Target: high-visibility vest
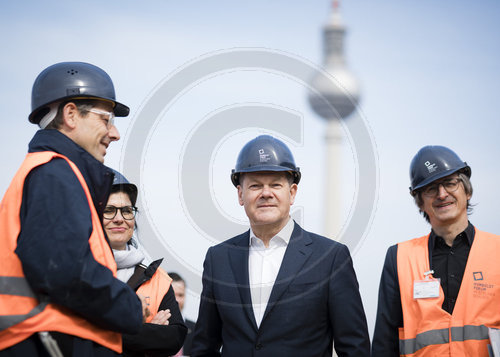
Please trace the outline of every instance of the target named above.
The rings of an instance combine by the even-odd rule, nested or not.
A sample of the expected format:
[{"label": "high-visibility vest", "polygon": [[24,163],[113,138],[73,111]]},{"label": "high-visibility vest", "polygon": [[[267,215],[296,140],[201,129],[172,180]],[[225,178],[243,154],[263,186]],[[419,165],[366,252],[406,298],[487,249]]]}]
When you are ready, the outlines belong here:
[{"label": "high-visibility vest", "polygon": [[169,289],[171,284],[172,279],[162,268],[158,268],[150,280],[141,285],[137,290],[137,294],[145,297],[148,304],[148,307],[151,313],[146,320],[147,323],[149,323],[157,313],[162,300]]},{"label": "high-visibility vest", "polygon": [[0,234],[1,238],[0,251],[0,350],[10,347],[26,339],[33,334],[42,331],[55,331],[93,341],[120,354],[122,350],[121,334],[100,328],[62,306],[42,301],[38,301],[24,276],[21,262],[15,252],[18,237],[21,229],[20,218],[20,211],[23,195],[23,188],[26,177],[35,167],[42,165],[55,158],[61,158],[67,161],[78,179],[86,195],[91,215],[93,229],[89,239],[89,243],[94,259],[111,270],[116,277],[116,264],[110,248],[105,238],[101,224],[87,185],[81,173],[74,163],[64,156],[53,152],[48,151],[27,154],[26,158],[12,181],[0,205]]},{"label": "high-visibility vest", "polygon": [[428,245],[429,235],[398,244],[397,257],[397,265],[403,315],[403,328],[399,328],[400,355],[405,356],[449,356],[458,357],[462,356],[487,357],[488,353],[487,345],[489,344],[488,327],[500,328],[500,265],[497,258],[500,253],[500,236],[476,230],[474,241],[470,251],[456,303],[452,315],[442,309],[444,297],[443,289],[439,286],[439,297],[414,299],[413,294],[414,281],[424,280],[424,274],[430,270]]}]

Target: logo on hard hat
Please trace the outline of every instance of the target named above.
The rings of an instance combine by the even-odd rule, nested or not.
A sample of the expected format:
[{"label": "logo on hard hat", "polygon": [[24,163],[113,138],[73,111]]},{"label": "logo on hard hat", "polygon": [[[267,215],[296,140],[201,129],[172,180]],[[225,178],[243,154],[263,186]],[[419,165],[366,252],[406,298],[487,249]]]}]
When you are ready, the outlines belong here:
[{"label": "logo on hard hat", "polygon": [[424,163],[427,168],[429,173],[432,173],[436,171],[438,167],[435,163],[432,163],[432,164],[428,161],[427,161]]},{"label": "logo on hard hat", "polygon": [[269,154],[265,154],[265,153],[264,149],[259,149],[259,155],[261,164],[262,162],[266,162],[270,161],[270,156]]}]

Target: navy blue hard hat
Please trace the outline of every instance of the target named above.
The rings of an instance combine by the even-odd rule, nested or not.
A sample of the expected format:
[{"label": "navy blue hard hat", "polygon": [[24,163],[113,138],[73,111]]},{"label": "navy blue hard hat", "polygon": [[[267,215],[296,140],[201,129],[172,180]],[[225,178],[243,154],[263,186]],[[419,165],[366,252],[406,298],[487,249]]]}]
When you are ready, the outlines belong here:
[{"label": "navy blue hard hat", "polygon": [[231,176],[231,180],[234,186],[238,186],[240,182],[240,173],[268,171],[283,172],[289,172],[293,175],[294,183],[298,184],[301,178],[300,168],[296,166],[292,153],[289,148],[281,141],[269,135],[262,135],[250,141],[243,147],[238,156],[235,169],[232,170]]},{"label": "navy blue hard hat", "polygon": [[34,83],[32,89],[31,112],[29,116],[29,122],[37,124],[50,111],[49,105],[55,102],[73,99],[97,99],[112,102],[114,114],[118,117],[126,117],[129,113],[129,108],[123,104],[116,101],[115,90],[111,79],[105,71],[94,65],[82,62],[61,62],[48,67],[39,74]]},{"label": "navy blue hard hat", "polygon": [[131,183],[120,173],[113,169],[111,170],[114,172],[114,176],[111,193],[118,192],[124,192],[128,194],[132,204],[134,207],[136,204],[138,194],[138,190],[136,185]]},{"label": "navy blue hard hat", "polygon": [[443,146],[426,146],[420,149],[413,159],[410,166],[410,176],[411,182],[410,193],[415,195],[415,191],[435,181],[452,174],[461,171],[470,178],[471,174],[471,169],[455,152],[448,148]]}]

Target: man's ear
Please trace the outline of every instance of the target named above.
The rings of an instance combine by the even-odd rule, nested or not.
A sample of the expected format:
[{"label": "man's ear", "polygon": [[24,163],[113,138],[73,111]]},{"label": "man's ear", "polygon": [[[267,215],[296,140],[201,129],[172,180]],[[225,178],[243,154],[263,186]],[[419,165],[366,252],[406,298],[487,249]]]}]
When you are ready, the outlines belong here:
[{"label": "man's ear", "polygon": [[238,198],[240,206],[243,206],[244,204],[244,202],[242,196],[242,190],[243,190],[241,185],[238,185],[237,188]]},{"label": "man's ear", "polygon": [[291,199],[290,201],[290,205],[293,205],[294,203],[298,188],[298,185],[295,183],[293,183],[290,187],[290,195]]},{"label": "man's ear", "polygon": [[74,129],[75,128],[77,124],[77,120],[76,120],[79,113],[78,109],[74,103],[73,102],[69,102],[63,107],[62,112],[63,125],[70,129]]}]

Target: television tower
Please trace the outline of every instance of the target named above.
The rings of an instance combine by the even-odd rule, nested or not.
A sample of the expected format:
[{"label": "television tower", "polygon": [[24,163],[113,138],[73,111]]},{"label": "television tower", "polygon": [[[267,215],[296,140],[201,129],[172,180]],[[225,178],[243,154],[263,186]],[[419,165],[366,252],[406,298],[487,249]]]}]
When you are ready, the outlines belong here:
[{"label": "television tower", "polygon": [[325,138],[326,142],[326,186],[324,226],[324,234],[332,239],[339,236],[341,225],[342,204],[341,157],[343,139],[341,121],[346,119],[353,113],[360,99],[360,93],[358,83],[347,67],[344,55],[344,46],[345,30],[339,10],[339,2],[335,0],[332,4],[332,9],[329,19],[323,29],[323,63],[324,69],[333,79],[329,79],[320,74],[313,78],[310,84],[318,93],[310,92],[308,100],[313,110],[321,117],[327,121],[327,125]]}]

